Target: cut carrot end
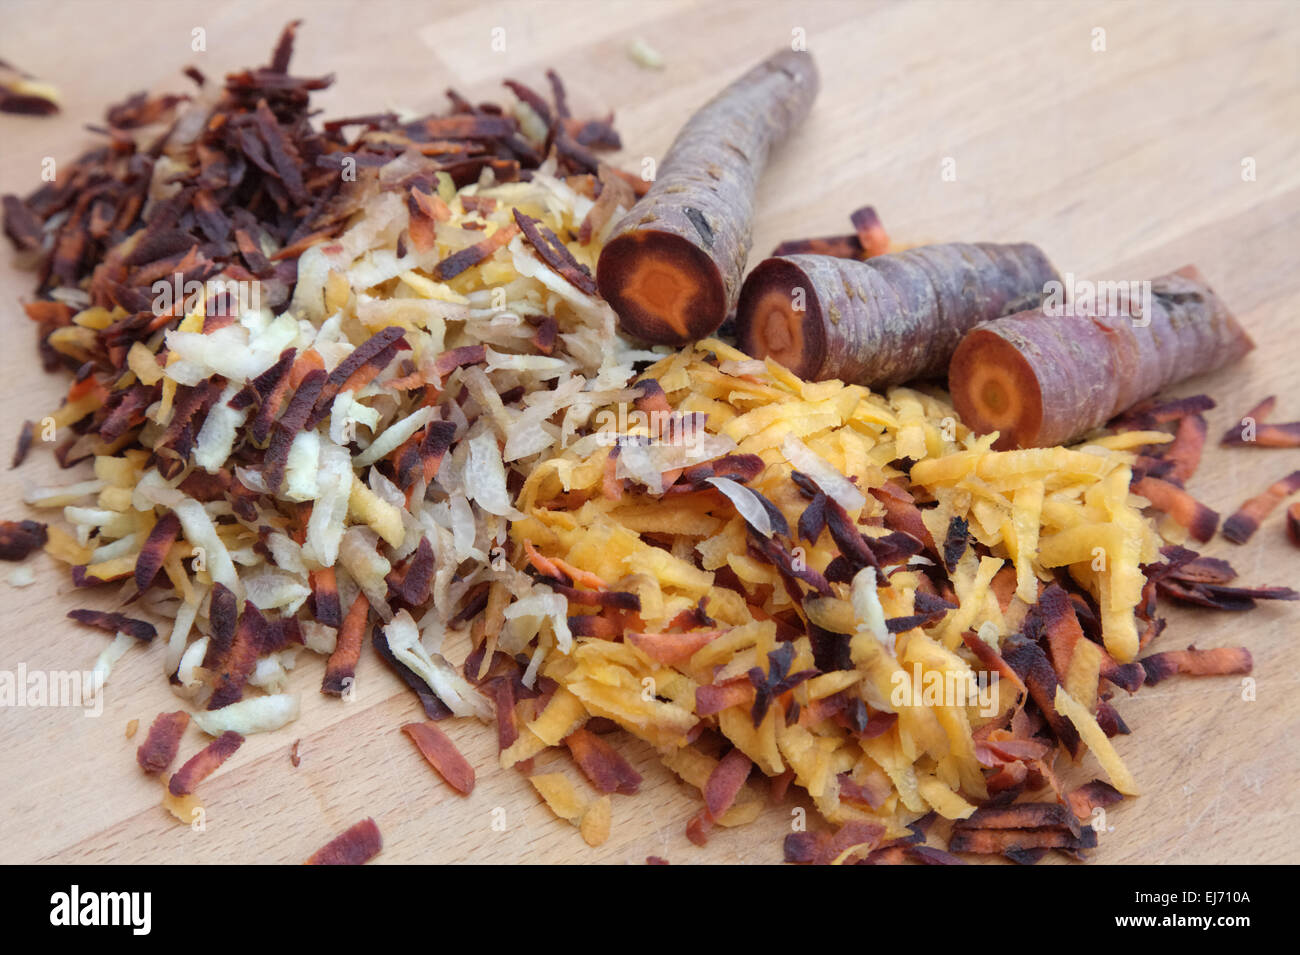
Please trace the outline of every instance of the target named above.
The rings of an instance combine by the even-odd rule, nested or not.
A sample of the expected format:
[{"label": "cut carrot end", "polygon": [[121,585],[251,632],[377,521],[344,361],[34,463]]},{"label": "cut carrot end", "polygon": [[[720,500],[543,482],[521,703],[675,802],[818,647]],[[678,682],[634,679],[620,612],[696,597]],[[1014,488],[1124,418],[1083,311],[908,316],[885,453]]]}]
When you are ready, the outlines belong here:
[{"label": "cut carrot end", "polygon": [[757,358],[771,358],[804,379],[816,377],[824,361],[826,344],[821,324],[820,306],[812,292],[812,283],[800,268],[783,259],[769,259],[757,266],[743,287],[737,310],[737,333],[742,349]]},{"label": "cut carrot end", "polygon": [[997,431],[1001,434],[994,447],[1000,450],[1037,445],[1042,423],[1042,402],[1039,384],[1032,368],[1014,347],[995,334],[976,329],[965,337],[953,357],[949,371],[949,387],[955,407],[964,423],[979,433]]},{"label": "cut carrot end", "polygon": [[620,235],[605,247],[598,262],[597,283],[603,296],[619,316],[620,325],[627,334],[655,343],[681,345],[711,334],[725,319],[727,299],[721,275],[709,256],[690,242],[671,233],[643,230]]}]

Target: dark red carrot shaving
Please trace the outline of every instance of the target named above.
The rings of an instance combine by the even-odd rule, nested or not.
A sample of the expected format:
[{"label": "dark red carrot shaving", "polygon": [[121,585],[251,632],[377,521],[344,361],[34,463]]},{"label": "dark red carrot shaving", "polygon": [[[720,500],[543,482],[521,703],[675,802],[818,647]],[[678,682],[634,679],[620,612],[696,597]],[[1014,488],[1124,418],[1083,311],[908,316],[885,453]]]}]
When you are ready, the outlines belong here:
[{"label": "dark red carrot shaving", "polygon": [[[1125,664],[1119,664],[1109,653],[1102,649],[1100,674],[1103,679],[1131,693],[1135,692],[1145,682],[1145,674],[1141,663],[1136,661]],[[1163,629],[1164,621],[1160,619],[1157,633]]]},{"label": "dark red carrot shaving", "polygon": [[783,842],[783,853],[784,861],[789,864],[811,864],[816,857],[819,840],[824,834],[803,831],[787,834]]},{"label": "dark red carrot shaving", "polygon": [[917,612],[911,615],[886,620],[887,629],[892,633],[898,633],[918,627],[927,626],[943,618],[951,610],[957,606],[941,598],[918,591],[914,598],[914,608]]},{"label": "dark red carrot shaving", "polygon": [[[1242,588],[1221,587],[1213,585],[1187,583],[1171,580],[1161,580],[1158,585],[1158,590],[1161,595],[1206,608],[1227,611],[1244,611],[1253,609],[1256,605],[1249,592]],[[1287,591],[1283,588],[1279,592],[1279,599],[1295,599],[1286,595]],[[1215,593],[1209,590],[1210,586],[1215,586]]]},{"label": "dark red carrot shaving", "polygon": [[922,542],[926,550],[937,557],[938,551],[917,507],[912,496],[906,489],[891,481],[868,491],[885,507],[885,525],[897,531],[901,531]]},{"label": "dark red carrot shaving", "polygon": [[1036,604],[1032,606],[1026,616],[1022,629],[1025,636],[1041,643],[1045,641],[1048,655],[1059,678],[1064,679],[1077,642],[1084,639],[1083,631],[1067,593],[1059,584],[1053,583],[1042,590]]},{"label": "dark red carrot shaving", "polygon": [[367,818],[357,823],[315,852],[307,861],[307,865],[362,865],[377,856],[382,849],[382,837],[376,824],[372,818]]},{"label": "dark red carrot shaving", "polygon": [[731,807],[742,788],[753,766],[752,762],[739,748],[733,749],[716,764],[707,781],[704,790],[704,796],[707,810],[712,820],[717,820]]},{"label": "dark red carrot shaving", "polygon": [[567,598],[571,604],[593,607],[603,607],[612,609],[639,612],[641,608],[640,598],[637,594],[621,591],[580,589],[568,586],[548,577],[538,577],[539,581]]},{"label": "dark red carrot shaving", "polygon": [[435,372],[440,379],[444,377],[456,368],[486,362],[486,349],[484,345],[480,344],[451,349],[439,355],[435,363]]},{"label": "dark red carrot shaving", "polygon": [[954,830],[965,829],[991,829],[995,830],[1018,829],[1063,828],[1077,836],[1081,830],[1079,820],[1067,807],[1055,802],[1025,802],[1002,806],[988,805],[979,807],[968,817],[954,822]]},{"label": "dark red carrot shaving", "polygon": [[191,388],[181,388],[174,403],[171,417],[166,427],[154,446],[155,451],[175,445],[196,418],[201,420],[207,409],[219,395],[221,388],[219,382],[209,379]]},{"label": "dark red carrot shaving", "polygon": [[700,717],[712,715],[734,706],[750,706],[755,698],[755,688],[746,676],[721,684],[707,684],[696,687],[696,712]]},{"label": "dark red carrot shaving", "polygon": [[1138,403],[1110,422],[1109,426],[1117,430],[1152,430],[1158,425],[1173,423],[1188,415],[1206,412],[1216,407],[1216,403],[1208,396],[1203,394],[1161,401],[1153,398]]},{"label": "dark red carrot shaving", "polygon": [[636,383],[633,387],[638,392],[638,396],[633,402],[634,409],[646,413],[661,412],[670,415],[674,410],[668,401],[667,396],[659,382],[652,378],[646,378]]},{"label": "dark red carrot shaving", "polygon": [[406,723],[400,729],[410,737],[427,761],[452,788],[463,794],[467,795],[474,789],[475,775],[473,768],[446,734],[432,720],[421,723]]},{"label": "dark red carrot shaving", "polygon": [[470,268],[484,261],[498,250],[508,244],[519,231],[516,226],[508,225],[499,229],[491,235],[449,256],[438,263],[432,271],[435,277],[442,281],[448,281]]},{"label": "dark red carrot shaving", "polygon": [[884,827],[878,823],[861,821],[853,821],[843,825],[833,834],[822,834],[813,839],[814,850],[809,861],[813,864],[827,865],[838,860],[849,850],[853,850],[852,856],[865,857],[876,847],[884,833]]},{"label": "dark red carrot shaving", "polygon": [[1131,731],[1114,706],[1107,699],[1099,699],[1096,705],[1096,711],[1095,715],[1098,723],[1107,737],[1113,737],[1119,735],[1128,735]]},{"label": "dark red carrot shaving", "polygon": [[[682,473],[681,480],[686,483],[694,485],[703,485],[710,477],[725,478],[744,484],[753,480],[763,471],[765,464],[760,456],[753,454],[728,454],[711,461],[685,469]],[[785,522],[782,516],[779,521]]]},{"label": "dark red carrot shaving", "polygon": [[211,631],[206,651],[201,664],[204,669],[214,671],[222,664],[233,643],[238,621],[238,600],[234,593],[223,584],[216,582],[213,586],[209,603],[209,616]]},{"label": "dark red carrot shaving", "polygon": [[394,354],[405,333],[400,326],[387,326],[373,335],[351,352],[329,374],[319,391],[314,410],[307,424],[315,424],[329,412],[335,399],[350,378],[364,367],[374,365],[382,361],[385,366]]},{"label": "dark red carrot shaving", "polygon": [[34,435],[34,421],[26,420],[23,424],[16,442],[11,464],[11,469],[19,467],[24,462],[31,447]]},{"label": "dark red carrot shaving", "polygon": [[315,618],[320,623],[337,629],[342,623],[342,613],[335,569],[331,567],[323,567],[310,572],[310,578],[313,595],[313,606]]},{"label": "dark red carrot shaving", "polygon": [[276,425],[266,452],[263,477],[268,487],[278,490],[283,483],[289,454],[294,439],[307,425],[326,382],[326,373],[319,369],[314,369],[306,375],[290,402],[289,406]]},{"label": "dark red carrot shaving", "polygon": [[556,234],[542,223],[516,208],[512,211],[515,221],[527,241],[547,265],[580,291],[595,296],[598,292],[595,280],[588,269],[577,261]]},{"label": "dark red carrot shaving", "polygon": [[682,633],[643,633],[629,632],[624,635],[626,641],[656,661],[667,666],[673,666],[686,661],[696,652],[711,641],[721,635],[722,631],[713,629],[711,630],[698,630]]},{"label": "dark red carrot shaving", "polygon": [[833,498],[827,497],[825,503],[826,526],[832,538],[843,556],[858,569],[869,566],[881,570],[881,564],[869,542],[857,529],[844,507]]},{"label": "dark red carrot shaving", "polygon": [[953,516],[950,521],[946,533],[942,551],[943,564],[950,574],[954,571],[958,562],[965,551],[969,541],[968,521],[958,516]]},{"label": "dark red carrot shaving", "polygon": [[1231,442],[1225,441],[1224,444],[1237,444],[1243,446],[1254,446],[1264,448],[1293,448],[1300,447],[1300,422],[1289,422],[1285,423],[1266,423],[1258,426],[1255,430],[1254,439],[1250,441]]},{"label": "dark red carrot shaving", "polygon": [[[1096,847],[1096,832],[1090,828],[1084,828],[1078,837],[1065,828],[1047,828],[1041,829],[999,830],[987,829],[954,829],[949,841],[949,851],[979,854],[1008,854],[1038,849],[1071,849],[1075,850]],[[1036,861],[1040,856],[1023,859],[1013,856],[1013,861]]]},{"label": "dark red carrot shaving", "polygon": [[169,780],[168,789],[173,796],[181,796],[191,794],[199,783],[216,771],[243,743],[245,737],[233,731],[227,731],[215,739],[188,760],[182,766]]},{"label": "dark red carrot shaving", "polygon": [[1081,740],[1073,724],[1056,711],[1054,703],[1058,680],[1055,672],[1047,657],[1039,646],[1030,639],[1009,639],[1004,646],[1002,655],[1006,662],[1018,675],[1050,727],[1053,733],[1072,756],[1077,756]]},{"label": "dark red carrot shaving", "polygon": [[161,713],[154,719],[146,738],[137,751],[137,761],[144,772],[151,774],[161,773],[169,767],[177,754],[182,736],[190,721],[190,715],[182,710],[169,713]]},{"label": "dark red carrot shaving", "polygon": [[806,507],[800,517],[797,525],[798,537],[811,543],[815,544],[826,524],[826,510],[827,498],[825,494],[819,491]]},{"label": "dark red carrot shaving", "polygon": [[583,245],[588,245],[595,236],[601,233],[620,208],[624,211],[630,210],[636,201],[636,195],[629,183],[602,162],[598,169],[598,177],[601,187],[595,202],[579,227],[578,240]]},{"label": "dark red carrot shaving", "polygon": [[22,521],[0,521],[0,560],[19,561],[25,559],[30,553],[43,547],[48,539],[46,525],[35,521],[26,520]]},{"label": "dark red carrot shaving", "polygon": [[356,665],[359,659],[370,605],[364,593],[358,592],[339,630],[335,648],[329,658],[322,684],[322,692],[329,695],[342,695],[349,689],[355,676]]},{"label": "dark red carrot shaving", "polygon": [[1176,485],[1160,479],[1144,476],[1132,483],[1133,492],[1146,498],[1152,506],[1168,514],[1197,540],[1203,542],[1210,540],[1218,526],[1219,514],[1194,498],[1184,490]]},{"label": "dark red carrot shaving", "polygon": [[493,700],[497,723],[498,746],[500,751],[507,749],[519,738],[518,716],[515,707],[514,679],[508,676],[501,676],[488,681],[487,687]]},{"label": "dark red carrot shaving", "polygon": [[1162,458],[1172,464],[1165,476],[1169,481],[1184,486],[1199,466],[1207,435],[1207,421],[1199,412],[1182,417],[1179,421],[1174,441],[1165,447]]},{"label": "dark red carrot shaving", "polygon": [[[801,601],[802,596],[795,582],[801,581],[820,594],[829,595],[831,590],[828,580],[804,561],[798,559],[789,547],[775,537],[764,537],[749,527],[748,536],[748,547],[750,554],[759,557],[776,567],[792,597]],[[861,535],[853,531],[857,538],[862,539]]]},{"label": "dark red carrot shaving", "polygon": [[1068,794],[1067,802],[1075,816],[1082,821],[1089,820],[1094,809],[1098,807],[1107,807],[1122,801],[1124,795],[1107,782],[1100,780],[1094,780],[1080,786]]},{"label": "dark red carrot shaving", "polygon": [[1045,757],[1050,750],[1050,745],[1037,739],[997,738],[990,738],[976,741],[976,754],[982,764],[991,767],[1001,767],[1011,763],[1032,761]]},{"label": "dark red carrot shaving", "polygon": [[1228,429],[1221,438],[1221,444],[1230,446],[1291,447],[1300,446],[1300,421],[1282,424],[1267,424],[1263,420],[1270,415],[1276,406],[1276,396],[1269,396],[1257,404],[1241,418],[1238,426]]},{"label": "dark red carrot shaving", "polygon": [[142,593],[151,586],[170,549],[180,534],[180,521],[175,513],[169,511],[155,524],[142,547],[135,565],[134,578],[137,590]]},{"label": "dark red carrot shaving", "polygon": [[794,255],[821,255],[850,259],[862,257],[862,247],[859,237],[855,234],[849,234],[781,241],[770,254],[771,258]]},{"label": "dark red carrot shaving", "polygon": [[121,613],[100,611],[87,608],[81,608],[68,611],[67,616],[80,623],[113,633],[123,632],[143,642],[150,642],[157,634],[156,628],[148,622],[127,616]]},{"label": "dark red carrot shaving", "polygon": [[622,635],[623,629],[620,621],[604,615],[590,615],[580,614],[567,617],[568,624],[574,636],[593,637],[604,639],[614,639]]},{"label": "dark red carrot shaving", "polygon": [[967,631],[963,636],[964,645],[973,652],[985,669],[997,673],[1001,679],[1007,679],[1021,694],[1028,693],[1027,688],[1019,673],[1014,670],[996,649],[973,632]]},{"label": "dark red carrot shaving", "polygon": [[228,650],[218,662],[218,668],[214,676],[214,689],[207,706],[207,710],[217,710],[241,699],[245,685],[263,651],[266,620],[256,606],[246,601]]},{"label": "dark red carrot shaving", "polygon": [[1271,485],[1266,491],[1249,499],[1223,523],[1223,536],[1233,543],[1244,544],[1258,529],[1262,521],[1286,498],[1300,489],[1300,470],[1297,470]]},{"label": "dark red carrot shaving", "polygon": [[532,342],[537,351],[544,355],[552,355],[557,341],[559,328],[557,320],[552,316],[545,316],[537,325],[532,338]]},{"label": "dark red carrot shaving", "polygon": [[402,600],[414,607],[422,606],[429,598],[435,567],[435,561],[431,543],[427,537],[422,537],[419,545],[402,570],[399,578],[393,579],[396,572],[390,575],[390,585]]},{"label": "dark red carrot shaving", "polygon": [[777,649],[768,653],[768,670],[765,674],[760,667],[753,667],[746,673],[755,690],[755,699],[751,712],[752,723],[756,727],[760,726],[771,704],[784,694],[816,674],[817,670],[807,669],[791,674],[789,670],[794,659],[795,649],[792,642],[784,642]]},{"label": "dark red carrot shaving", "polygon": [[715,824],[710,819],[706,808],[701,808],[688,822],[685,829],[686,837],[695,845],[701,847],[705,846]]},{"label": "dark red carrot shaving", "polygon": [[228,402],[229,407],[240,409],[256,401],[259,408],[250,425],[250,433],[254,440],[260,443],[268,438],[272,427],[290,387],[290,372],[296,356],[296,349],[290,348],[282,352],[277,362],[247,385]]},{"label": "dark red carrot shaving", "polygon": [[967,865],[966,861],[961,859],[949,852],[933,847],[925,845],[910,845],[902,848],[908,859],[922,865]]},{"label": "dark red carrot shaving", "polygon": [[1228,562],[1219,558],[1195,555],[1186,560],[1182,560],[1167,574],[1170,578],[1182,581],[1195,583],[1224,584],[1231,582],[1238,576],[1236,572]]},{"label": "dark red carrot shaving", "polygon": [[585,727],[576,730],[565,739],[565,743],[578,766],[597,791],[607,794],[618,793],[629,795],[636,794],[643,778],[611,745]]},{"label": "dark red carrot shaving", "polygon": [[1251,653],[1243,647],[1230,647],[1201,650],[1190,645],[1186,650],[1162,652],[1144,657],[1141,661],[1146,674],[1145,683],[1153,685],[1175,674],[1193,676],[1249,674],[1253,664]]},{"label": "dark red carrot shaving", "polygon": [[881,220],[874,207],[864,206],[851,213],[850,219],[862,250],[861,258],[869,258],[889,252],[890,240]]}]

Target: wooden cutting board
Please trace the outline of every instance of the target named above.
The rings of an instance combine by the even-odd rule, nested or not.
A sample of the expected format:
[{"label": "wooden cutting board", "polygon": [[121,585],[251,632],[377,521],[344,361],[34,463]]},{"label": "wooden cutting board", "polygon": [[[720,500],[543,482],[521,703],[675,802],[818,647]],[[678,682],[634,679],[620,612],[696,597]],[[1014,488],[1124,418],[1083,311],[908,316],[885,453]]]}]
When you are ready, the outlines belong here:
[{"label": "wooden cutting board", "polygon": [[[615,109],[627,167],[661,154],[687,113],[745,68],[802,31],[824,74],[814,116],[775,160],[761,187],[755,247],[760,256],[781,239],[845,231],[848,210],[872,202],[897,240],[1033,240],[1077,276],[1140,279],[1195,261],[1239,314],[1260,346],[1244,363],[1181,389],[1214,395],[1210,434],[1217,436],[1264,395],[1279,393],[1278,421],[1299,418],[1300,308],[1300,7],[1285,3],[1169,5],[946,2],[893,4],[593,3],[281,3],[228,4],[7,2],[0,56],[62,88],[65,111],[50,120],[0,116],[0,191],[25,193],[38,183],[43,157],[69,160],[92,140],[83,127],[129,91],[186,89],[180,70],[191,63],[210,75],[265,62],[283,20],[304,16],[294,72],[338,76],[319,104],[332,116],[391,106],[438,110],[450,84],[473,96],[498,96],[503,76],[538,83],[546,66],[562,70],[579,114]],[[163,646],[132,650],[114,669],[101,718],[62,708],[0,710],[0,862],[297,862],[355,820],[374,815],[384,835],[383,862],[640,862],[653,853],[675,862],[778,862],[792,806],[772,807],[751,827],[719,833],[701,850],[683,837],[698,797],[658,766],[644,745],[625,744],[646,779],[640,795],[615,799],[613,837],[597,850],[549,813],[520,773],[497,769],[493,731],[461,720],[447,729],[481,774],[474,794],[461,799],[435,778],[396,727],[419,714],[416,702],[368,651],[359,667],[357,700],[347,704],[319,695],[320,664],[308,659],[292,681],[304,702],[301,719],[279,733],[255,736],[202,790],[207,826],[196,833],[159,809],[160,787],[139,773],[125,726],[179,705],[161,675]],[[1295,671],[1296,605],[1268,605],[1242,616],[1174,610],[1159,649],[1246,644],[1255,656],[1255,700],[1246,701],[1239,678],[1177,679],[1116,702],[1134,734],[1116,741],[1145,794],[1111,811],[1098,862],[1300,862],[1300,689]],[[0,581],[0,670],[88,668],[106,639],[63,618],[67,608],[112,597],[74,594],[68,576],[43,554],[32,557],[39,580],[21,590]],[[40,372],[32,331],[18,307],[32,279],[12,268],[6,251],[0,271],[2,441],[55,407],[66,382]],[[1224,513],[1300,464],[1300,451],[1211,448],[1190,490]],[[1230,558],[1248,583],[1294,584],[1300,553],[1286,542],[1279,512],[1246,548],[1215,540],[1208,552]],[[6,518],[25,518],[24,486],[69,479],[40,446],[20,471],[3,471]],[[644,70],[625,54],[637,36],[664,54],[665,70]],[[191,727],[181,753],[192,753],[204,738]],[[288,749],[300,738],[301,766],[291,767]],[[493,51],[493,29],[504,28],[505,50]],[[1099,772],[1087,756],[1080,777]],[[207,49],[191,50],[200,27]]]}]

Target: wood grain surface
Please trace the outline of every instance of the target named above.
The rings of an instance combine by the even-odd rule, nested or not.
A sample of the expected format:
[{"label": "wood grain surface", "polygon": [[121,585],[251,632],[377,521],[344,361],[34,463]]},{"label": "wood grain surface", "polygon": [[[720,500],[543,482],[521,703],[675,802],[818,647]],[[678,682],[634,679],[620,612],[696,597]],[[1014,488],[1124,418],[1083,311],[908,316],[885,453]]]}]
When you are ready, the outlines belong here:
[{"label": "wood grain surface", "polygon": [[[265,62],[282,22],[302,16],[295,73],[336,73],[337,85],[318,100],[328,116],[392,106],[440,110],[445,87],[494,98],[505,75],[536,82],[549,65],[563,71],[578,112],[615,110],[627,169],[662,153],[691,108],[802,29],[824,75],[812,119],[773,161],[760,190],[755,247],[760,257],[780,239],[845,231],[848,210],[872,202],[897,240],[1032,240],[1077,276],[1142,279],[1195,261],[1245,323],[1260,346],[1244,363],[1180,389],[1211,392],[1220,406],[1208,416],[1215,437],[1264,395],[1279,393],[1278,420],[1300,419],[1300,269],[1300,5],[1289,3],[1106,4],[945,2],[781,4],[664,0],[623,3],[347,2],[284,3],[4,2],[0,57],[60,86],[65,110],[50,120],[0,115],[0,192],[26,192],[38,184],[42,158],[70,159],[87,145],[106,105],[137,89],[186,89],[180,70],[193,63],[210,75]],[[546,809],[521,774],[497,768],[494,732],[463,720],[446,728],[479,771],[478,788],[465,799],[438,781],[397,726],[419,714],[417,702],[367,650],[352,704],[320,696],[320,663],[306,657],[291,682],[304,701],[301,719],[278,733],[255,736],[201,789],[207,826],[196,833],[159,808],[160,787],[137,769],[125,725],[179,705],[162,676],[162,641],[129,652],[113,672],[100,718],[69,708],[0,709],[0,862],[297,862],[351,823],[372,814],[385,836],[381,862],[582,863],[640,862],[654,854],[676,863],[779,862],[792,806],[770,807],[753,826],[719,833],[701,850],[683,836],[699,797],[657,765],[646,746],[622,742],[647,779],[639,796],[615,798],[613,836],[596,850]],[[1296,605],[1266,605],[1246,616],[1175,611],[1157,649],[1244,644],[1254,653],[1255,700],[1245,700],[1239,678],[1175,679],[1117,703],[1134,734],[1116,741],[1145,793],[1111,811],[1096,862],[1300,863],[1300,698]],[[33,556],[38,582],[20,590],[0,581],[0,670],[88,668],[107,638],[63,619],[66,610],[87,600],[46,554]],[[55,407],[67,382],[41,374],[32,330],[18,307],[33,280],[11,266],[7,248],[0,263],[0,439],[8,445],[24,419],[38,419]],[[1190,490],[1224,513],[1300,464],[1300,451],[1211,448]],[[1245,548],[1215,540],[1208,552],[1231,558],[1247,583],[1295,584],[1300,552],[1287,544],[1279,511]],[[5,518],[31,517],[20,501],[24,486],[68,479],[39,445],[21,470],[2,472]],[[665,56],[662,72],[638,67],[625,50],[639,36]],[[183,739],[182,758],[205,739],[192,727]],[[492,52],[492,28],[505,28],[505,51]],[[191,51],[192,30],[206,30],[206,51]],[[288,759],[293,740],[300,739],[301,766]],[[1076,775],[1098,774],[1089,756]]]}]

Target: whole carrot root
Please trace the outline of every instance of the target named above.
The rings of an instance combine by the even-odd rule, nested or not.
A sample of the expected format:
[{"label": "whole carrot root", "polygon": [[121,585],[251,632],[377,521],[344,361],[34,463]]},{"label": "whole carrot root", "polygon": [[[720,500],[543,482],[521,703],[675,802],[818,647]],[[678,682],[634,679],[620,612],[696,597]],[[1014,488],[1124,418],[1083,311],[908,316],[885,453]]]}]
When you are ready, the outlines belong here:
[{"label": "whole carrot root", "polygon": [[649,191],[615,227],[598,261],[597,280],[602,295],[614,308],[626,333],[652,342],[680,345],[714,332],[734,306],[750,246],[755,188],[772,146],[785,138],[807,113],[818,89],[818,75],[810,53],[782,50],[751,69],[693,115],[674,140]]},{"label": "whole carrot root", "polygon": [[914,378],[941,375],[964,333],[980,323],[1041,303],[1046,283],[1058,279],[1054,268],[1038,248],[1029,244],[1002,245],[953,243],[919,247],[862,261],[818,255],[797,255],[769,258],[758,265],[744,282],[737,310],[737,334],[742,348],[755,357],[771,357],[805,379],[837,379],[881,388]]},{"label": "whole carrot root", "polygon": [[1152,280],[1149,315],[1136,300],[1123,301],[1118,308],[1093,308],[1083,315],[1046,314],[1041,307],[992,322],[968,333],[954,354],[949,373],[949,386],[955,407],[965,423],[980,433],[1000,432],[997,448],[1044,446],[1064,443],[1100,425],[1127,408],[1177,382],[1233,363],[1254,347],[1251,339],[1193,266]]}]

